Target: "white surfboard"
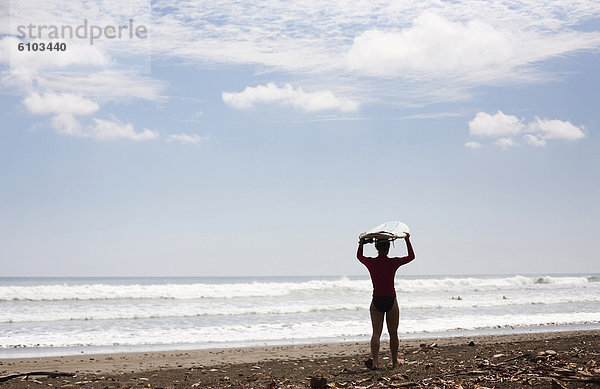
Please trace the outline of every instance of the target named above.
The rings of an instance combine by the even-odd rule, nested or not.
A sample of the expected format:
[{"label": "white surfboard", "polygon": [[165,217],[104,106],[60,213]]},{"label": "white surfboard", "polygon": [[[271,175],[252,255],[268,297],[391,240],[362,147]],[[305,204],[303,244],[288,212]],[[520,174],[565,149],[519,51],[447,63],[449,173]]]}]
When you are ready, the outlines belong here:
[{"label": "white surfboard", "polygon": [[397,221],[389,221],[379,225],[368,231],[360,234],[359,238],[378,240],[389,240],[402,239],[406,237],[406,233],[409,233],[410,231],[409,227],[405,224],[401,222]]}]

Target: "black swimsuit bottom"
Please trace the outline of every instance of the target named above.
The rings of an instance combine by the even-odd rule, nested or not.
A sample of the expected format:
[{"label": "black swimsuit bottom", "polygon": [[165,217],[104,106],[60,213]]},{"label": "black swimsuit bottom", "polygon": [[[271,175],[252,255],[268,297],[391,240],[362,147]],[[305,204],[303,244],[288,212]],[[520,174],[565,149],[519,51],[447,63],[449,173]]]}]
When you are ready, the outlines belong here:
[{"label": "black swimsuit bottom", "polygon": [[393,296],[373,296],[372,302],[376,309],[382,312],[386,313],[390,311],[393,307],[395,301],[395,297]]}]

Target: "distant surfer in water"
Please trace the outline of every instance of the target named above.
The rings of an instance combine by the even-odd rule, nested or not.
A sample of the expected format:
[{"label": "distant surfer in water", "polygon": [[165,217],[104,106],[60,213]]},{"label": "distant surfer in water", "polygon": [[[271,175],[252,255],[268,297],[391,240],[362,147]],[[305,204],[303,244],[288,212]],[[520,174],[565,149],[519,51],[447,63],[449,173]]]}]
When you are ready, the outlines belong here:
[{"label": "distant surfer in water", "polygon": [[415,256],[410,240],[410,234],[406,232],[405,240],[409,256],[389,258],[390,241],[386,240],[375,241],[375,246],[378,252],[378,256],[374,258],[364,257],[363,252],[363,245],[373,241],[360,238],[357,254],[358,260],[366,266],[370,274],[373,286],[373,298],[370,307],[370,315],[373,329],[373,333],[370,344],[372,358],[364,362],[369,369],[377,369],[381,335],[385,316],[389,335],[393,366],[394,369],[399,365],[398,354],[399,341],[397,333],[399,321],[399,308],[396,299],[396,294],[394,286],[395,271],[401,266],[413,260]]}]

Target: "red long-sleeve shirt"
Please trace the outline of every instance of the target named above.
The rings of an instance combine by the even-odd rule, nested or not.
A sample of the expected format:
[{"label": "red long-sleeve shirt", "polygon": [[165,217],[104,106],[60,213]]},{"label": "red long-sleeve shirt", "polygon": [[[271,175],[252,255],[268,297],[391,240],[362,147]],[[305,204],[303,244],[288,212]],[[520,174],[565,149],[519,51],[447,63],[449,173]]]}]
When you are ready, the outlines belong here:
[{"label": "red long-sleeve shirt", "polygon": [[410,242],[406,242],[409,249],[409,255],[405,257],[396,257],[392,258],[384,257],[380,257],[372,258],[362,256],[362,244],[359,248],[357,255],[358,260],[366,266],[370,274],[373,286],[373,296],[396,296],[396,292],[394,286],[395,273],[399,267],[415,259]]}]

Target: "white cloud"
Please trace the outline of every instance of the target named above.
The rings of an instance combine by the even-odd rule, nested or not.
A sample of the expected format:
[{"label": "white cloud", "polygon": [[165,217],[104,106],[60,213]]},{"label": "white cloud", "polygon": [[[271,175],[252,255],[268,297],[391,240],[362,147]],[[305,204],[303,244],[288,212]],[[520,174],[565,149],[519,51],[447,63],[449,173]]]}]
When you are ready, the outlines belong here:
[{"label": "white cloud", "polygon": [[532,80],[539,79],[534,69],[536,63],[574,50],[591,49],[597,50],[600,43],[599,33],[580,33],[566,29],[550,32],[503,20],[496,20],[490,15],[473,13],[472,9],[467,20],[463,21],[464,15],[447,15],[426,11],[414,19],[411,25],[402,29],[370,29],[355,37],[352,45],[347,54],[348,65],[352,68],[376,76],[389,77],[393,76],[424,81],[431,79],[442,79],[465,86],[483,84],[496,80]]},{"label": "white cloud", "polygon": [[[122,39],[96,39],[92,44],[89,38],[71,37],[60,38],[58,42],[66,44],[66,51],[46,50],[19,50],[18,44],[29,42],[39,45],[48,43],[48,39],[37,39],[37,35],[50,32],[50,27],[35,30],[35,26],[70,26],[83,31],[85,27],[119,25],[120,21],[135,20],[133,24],[151,26],[151,7],[148,1],[118,2],[106,2],[101,6],[76,2],[61,2],[57,0],[50,0],[41,2],[13,2],[10,7],[0,7],[0,16],[10,22],[1,29],[10,36],[0,37],[0,65],[9,65],[1,73],[1,87],[10,93],[23,96],[23,104],[31,114],[53,114],[49,124],[57,133],[101,140],[129,139],[134,140],[154,139],[159,136],[158,132],[147,129],[136,130],[133,124],[121,122],[113,117],[106,119],[93,118],[85,120],[75,115],[90,115],[99,110],[105,102],[129,102],[136,100],[159,102],[166,99],[162,93],[167,83],[139,74],[140,70],[149,70],[150,58],[150,40],[132,39],[128,36]],[[32,37],[21,39],[16,38],[28,29],[28,25],[34,26]],[[57,27],[56,31],[65,31]],[[90,37],[91,31],[85,31]]]},{"label": "white cloud", "polygon": [[[580,0],[569,3],[568,9],[560,1],[548,2],[541,1],[515,2],[504,0],[492,2],[474,2],[467,0],[447,2],[409,1],[405,2],[376,0],[368,1],[285,2],[270,0],[240,2],[160,0],[150,16],[148,1],[120,2],[103,2],[102,7],[79,2],[50,0],[42,2],[14,1],[9,10],[22,16],[10,15],[13,22],[59,21],[69,23],[80,23],[83,15],[99,24],[109,24],[121,15],[135,15],[135,21],[151,21],[152,56],[162,60],[181,59],[185,62],[217,67],[222,64],[249,65],[260,72],[286,72],[286,78],[311,90],[329,90],[363,103],[369,99],[404,104],[463,100],[473,86],[506,81],[547,81],[549,77],[542,77],[541,62],[585,50],[597,51],[600,46],[600,31],[582,32],[573,27],[600,17],[597,0]],[[47,57],[52,61],[114,68],[125,54],[129,58],[150,55],[146,42],[124,40],[112,45],[82,45],[66,55]],[[111,87],[101,91],[100,86],[73,82],[69,90],[50,89],[84,95],[101,103],[100,97],[84,92],[91,87],[105,96]],[[135,98],[143,98],[134,82],[119,88],[111,88],[116,95],[126,93],[131,85]],[[54,77],[54,81],[65,84],[79,77]],[[7,50],[16,47],[9,38],[5,38]],[[137,85],[147,85],[148,80],[137,79]],[[68,63],[57,63],[52,66],[66,66]],[[376,77],[363,77],[366,73]]]},{"label": "white cloud", "polygon": [[[433,61],[423,63],[427,68],[459,70],[459,64],[466,65],[465,74],[475,67],[484,66],[520,65],[569,51],[593,47],[598,44],[598,33],[576,33],[570,28],[578,22],[591,19],[600,12],[593,0],[583,0],[569,5],[568,14],[560,2],[530,2],[517,4],[504,1],[477,4],[467,0],[460,0],[449,3],[372,1],[368,2],[282,2],[266,0],[240,3],[216,2],[211,4],[163,0],[153,15],[154,48],[162,55],[195,59],[205,62],[219,62],[259,64],[290,71],[296,70],[320,72],[324,69],[341,70],[346,64],[345,52],[362,64],[367,42],[381,44],[385,54],[375,49],[369,52],[393,67],[399,66],[393,58],[406,59],[412,69],[416,64],[410,54],[416,54],[420,62],[431,54]],[[439,62],[444,54],[450,54],[447,63]],[[181,35],[191,38],[182,41]]]},{"label": "white cloud", "polygon": [[336,96],[329,90],[322,90],[314,92],[306,92],[300,87],[294,89],[290,84],[286,84],[282,87],[278,87],[275,83],[269,83],[266,85],[259,85],[255,87],[247,87],[241,92],[222,92],[222,98],[225,103],[237,109],[245,109],[253,107],[256,104],[277,104],[290,106],[310,112],[335,109],[342,111],[354,111],[358,109],[358,103],[350,99],[343,98]]},{"label": "white cloud", "polygon": [[510,138],[500,138],[494,143],[497,145],[503,148],[508,148],[516,146],[516,143]]},{"label": "white cloud", "polygon": [[147,129],[137,132],[131,123],[126,124],[113,117],[109,120],[93,118],[90,125],[83,127],[73,115],[69,114],[60,114],[53,117],[51,123],[56,132],[60,134],[89,138],[100,141],[113,141],[121,139],[126,139],[138,141],[155,139],[159,137],[158,132]]},{"label": "white cloud", "polygon": [[555,120],[548,120],[536,118],[536,122],[529,124],[529,130],[532,132],[539,132],[542,139],[553,139],[576,140],[585,137],[585,136],[581,129],[567,121]]},{"label": "white cloud", "polygon": [[570,4],[567,13],[562,2],[533,1],[516,3],[505,0],[478,3],[466,0],[447,2],[416,1],[322,2],[283,2],[268,0],[230,3],[214,2],[209,6],[202,2],[162,0],[153,20],[153,52],[157,57],[174,58],[216,66],[220,64],[250,65],[260,72],[286,72],[285,77],[295,85],[300,83],[307,89],[327,89],[364,103],[371,100],[400,104],[422,104],[460,100],[468,97],[471,88],[481,85],[512,83],[546,82],[553,77],[542,69],[545,61],[581,51],[597,51],[600,47],[600,31],[582,32],[574,27],[600,16],[600,10],[594,0],[583,0]]},{"label": "white cloud", "polygon": [[161,101],[165,99],[162,93],[166,86],[165,82],[131,72],[127,71],[109,70],[88,73],[73,72],[65,73],[50,73],[43,76],[38,76],[36,80],[37,85],[44,89],[80,94],[91,97],[99,101],[119,101],[137,99],[153,101]]},{"label": "white cloud", "polygon": [[[125,124],[115,119],[111,120],[93,119],[93,124],[82,126],[73,115],[89,115],[99,110],[100,106],[96,101],[103,102],[126,102],[136,99],[155,101],[161,101],[165,99],[162,94],[165,84],[160,81],[145,77],[129,72],[111,70],[91,73],[80,73],[74,72],[62,73],[46,72],[42,75],[35,72],[15,73],[4,74],[3,80],[10,86],[17,89],[21,93],[28,93],[22,102],[32,114],[57,114],[51,120],[50,125],[59,134],[91,138],[98,140],[113,140],[122,139],[139,140],[154,139],[158,137],[158,133],[147,129],[135,131],[133,124]],[[36,92],[35,89],[48,91],[42,93]]]},{"label": "white cloud", "polygon": [[60,94],[52,93],[45,93],[42,95],[34,92],[24,99],[23,102],[30,112],[34,114],[78,114],[80,115],[91,114],[99,109],[99,105],[93,101],[82,97],[83,96],[67,93]]},{"label": "white cloud", "polygon": [[77,119],[71,114],[67,113],[65,113],[54,116],[51,121],[51,125],[57,133],[66,135],[77,136],[85,136],[81,131],[81,126]]},{"label": "white cloud", "polygon": [[577,140],[585,137],[581,127],[577,127],[568,121],[564,121],[555,119],[550,120],[537,118],[533,122],[525,123],[524,120],[511,115],[507,115],[499,110],[496,114],[492,115],[482,112],[477,113],[474,119],[468,122],[470,135],[498,138],[495,144],[505,148],[511,147],[516,145],[513,139],[506,136],[514,136],[523,133],[523,138],[528,144],[539,147],[546,146],[546,140],[556,139],[557,140]]},{"label": "white cloud", "polygon": [[212,139],[210,135],[203,136],[196,134],[189,134],[182,133],[178,134],[169,134],[166,140],[169,142],[173,141],[177,141],[183,144],[197,144],[204,143]]},{"label": "white cloud", "polygon": [[465,143],[465,146],[469,148],[476,149],[481,148],[481,144],[478,142],[474,141],[470,141]]},{"label": "white cloud", "polygon": [[[57,114],[51,120],[50,124],[57,133],[103,140],[129,139],[136,140],[153,139],[158,137],[158,133],[147,129],[137,132],[133,128],[133,124],[124,124],[114,120],[94,119],[94,125],[82,126],[72,115],[89,115],[99,110],[100,106],[97,102],[128,102],[136,99],[140,99],[160,102],[165,99],[162,93],[165,86],[164,82],[141,76],[131,72],[110,70],[91,73],[70,72],[66,73],[45,72],[41,74],[23,69],[13,69],[3,74],[2,82],[8,87],[15,88],[18,93],[28,93],[22,102],[32,114]],[[40,93],[35,90],[43,90],[47,92]]]},{"label": "white cloud", "polygon": [[145,128],[141,132],[136,132],[132,124],[128,123],[128,124],[123,123],[113,118],[113,120],[105,120],[94,118],[94,124],[91,128],[91,137],[97,140],[108,140],[127,139],[139,141],[140,140],[149,140],[158,138],[158,133]]},{"label": "white cloud", "polygon": [[525,136],[524,134],[524,138],[527,142],[528,143],[534,146],[541,147],[545,146],[546,145],[546,141],[544,139],[540,139],[538,136],[530,134],[526,134]]},{"label": "white cloud", "polygon": [[464,23],[451,21],[432,12],[426,12],[415,19],[411,27],[398,31],[369,30],[356,37],[348,53],[348,59],[350,67],[379,75],[398,75],[408,71],[430,75],[459,74],[470,73],[472,77],[474,71],[504,70],[514,54],[513,39],[506,31],[501,32],[489,23],[475,19]]},{"label": "white cloud", "polygon": [[513,135],[518,133],[524,128],[521,120],[514,116],[505,114],[499,110],[496,114],[492,115],[482,112],[477,113],[474,119],[468,122],[470,135],[487,136],[491,136],[493,137],[498,136]]}]

